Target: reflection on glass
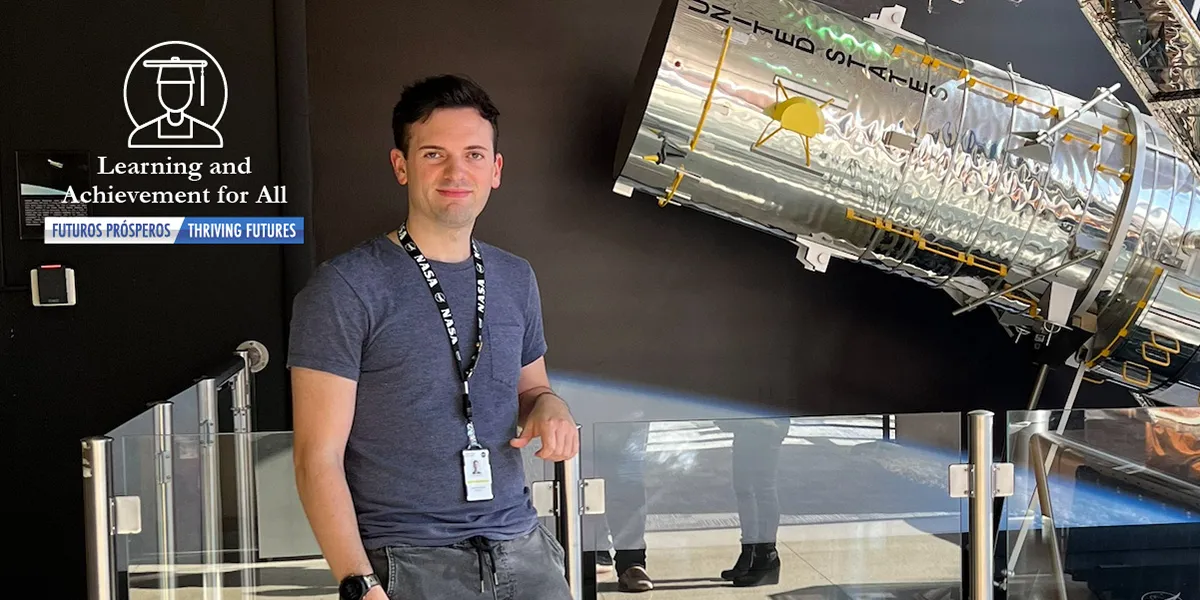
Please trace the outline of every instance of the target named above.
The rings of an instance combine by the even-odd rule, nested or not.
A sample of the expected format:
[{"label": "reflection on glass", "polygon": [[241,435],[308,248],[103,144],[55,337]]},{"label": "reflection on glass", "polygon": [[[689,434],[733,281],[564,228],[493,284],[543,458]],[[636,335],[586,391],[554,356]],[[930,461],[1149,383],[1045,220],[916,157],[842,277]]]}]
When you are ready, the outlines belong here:
[{"label": "reflection on glass", "polygon": [[732,483],[736,498],[740,533],[741,550],[733,567],[722,572],[721,577],[740,587],[778,583],[781,564],[776,546],[780,517],[777,474],[782,445],[790,428],[790,419],[754,419],[717,422],[718,429],[733,433],[731,460]]},{"label": "reflection on glass", "polygon": [[605,480],[606,510],[600,521],[598,535],[601,539],[595,547],[605,552],[599,560],[602,565],[608,565],[610,557],[617,572],[624,575],[623,591],[645,591],[651,588],[647,582],[645,533],[647,513],[645,466],[650,424],[642,422],[606,424],[596,430],[594,463],[597,476]]},{"label": "reflection on glass", "polygon": [[[259,539],[252,541],[239,540],[239,516],[235,489],[235,439],[238,434],[170,436],[165,453],[154,435],[131,435],[114,440],[114,462],[120,465],[126,477],[115,494],[136,497],[140,502],[142,527],[140,533],[117,536],[117,547],[125,559],[118,564],[119,578],[130,600],[213,598],[219,589],[221,598],[234,600],[263,597],[337,598],[336,582],[314,541],[296,490],[292,462],[292,432],[250,434],[258,490],[254,498]],[[210,452],[217,457],[218,481],[221,485],[215,514],[218,537],[214,562],[206,551],[206,528],[211,517],[204,504],[205,459]],[[161,493],[164,473],[169,473],[173,496],[166,506]],[[251,564],[238,562],[247,543],[258,561]],[[173,528],[173,536],[162,535],[164,525]],[[171,517],[163,519],[164,509]],[[164,460],[171,466],[164,471]]]},{"label": "reflection on glass", "polygon": [[[1132,409],[1013,412],[1008,415],[1008,452],[1016,468],[1015,494],[1007,500],[1005,537],[1008,598],[1013,599],[1040,598],[1102,598],[1106,600],[1163,600],[1200,595],[1200,408],[1140,408]],[[1043,475],[1040,490],[1036,470],[1040,462]]]},{"label": "reflection on glass", "polygon": [[938,599],[961,598],[963,502],[949,497],[946,479],[949,465],[963,462],[960,414],[822,417],[598,423],[592,427],[594,476],[605,478],[607,526],[594,527],[595,538],[584,547],[612,551],[613,568],[604,568],[604,554],[599,554],[597,579],[600,598],[621,598],[624,592],[654,589],[655,597],[842,598],[888,597]]}]

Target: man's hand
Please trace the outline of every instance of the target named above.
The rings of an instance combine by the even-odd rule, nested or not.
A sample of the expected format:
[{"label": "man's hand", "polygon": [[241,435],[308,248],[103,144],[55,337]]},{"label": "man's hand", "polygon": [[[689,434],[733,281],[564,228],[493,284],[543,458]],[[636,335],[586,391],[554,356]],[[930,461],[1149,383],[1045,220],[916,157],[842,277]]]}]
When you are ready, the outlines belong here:
[{"label": "man's hand", "polygon": [[513,447],[524,448],[533,438],[541,438],[542,448],[534,455],[544,460],[555,462],[567,460],[577,455],[579,451],[579,436],[576,424],[565,402],[552,392],[544,392],[537,397],[532,408],[521,424],[521,435],[510,442]]},{"label": "man's hand", "polygon": [[363,600],[389,600],[389,599],[383,587],[378,585],[371,588],[365,596]]}]

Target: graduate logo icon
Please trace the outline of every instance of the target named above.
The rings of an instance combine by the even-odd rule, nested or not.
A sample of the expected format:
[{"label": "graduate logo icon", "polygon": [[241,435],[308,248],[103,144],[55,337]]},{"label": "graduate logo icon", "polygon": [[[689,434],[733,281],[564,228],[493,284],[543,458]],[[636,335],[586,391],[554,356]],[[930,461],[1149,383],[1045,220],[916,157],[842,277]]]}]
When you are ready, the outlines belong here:
[{"label": "graduate logo icon", "polygon": [[170,41],[157,44],[147,49],[131,63],[125,77],[124,98],[127,114],[134,126],[128,138],[128,148],[223,148],[223,138],[217,127],[225,112],[228,98],[228,87],[224,72],[214,57],[204,49],[190,42]]}]

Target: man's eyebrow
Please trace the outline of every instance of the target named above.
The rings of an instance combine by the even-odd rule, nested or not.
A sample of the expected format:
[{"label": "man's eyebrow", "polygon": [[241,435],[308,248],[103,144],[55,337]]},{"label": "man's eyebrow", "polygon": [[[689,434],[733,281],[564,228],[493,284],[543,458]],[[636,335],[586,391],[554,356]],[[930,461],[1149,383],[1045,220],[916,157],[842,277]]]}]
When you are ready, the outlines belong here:
[{"label": "man's eyebrow", "polygon": [[[443,147],[438,145],[428,144],[418,146],[418,150],[430,149],[441,150],[447,150]],[[486,151],[490,149],[486,146],[478,145],[472,145],[465,148],[468,150],[482,150]]]}]

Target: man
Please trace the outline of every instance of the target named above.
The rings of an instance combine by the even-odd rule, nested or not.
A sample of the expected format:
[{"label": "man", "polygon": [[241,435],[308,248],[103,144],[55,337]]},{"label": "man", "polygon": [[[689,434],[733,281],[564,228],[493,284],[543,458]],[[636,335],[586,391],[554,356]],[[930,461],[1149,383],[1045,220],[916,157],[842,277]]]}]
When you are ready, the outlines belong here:
[{"label": "man", "polygon": [[569,598],[561,547],[538,521],[525,482],[521,451],[534,437],[542,440],[538,458],[559,462],[578,454],[577,428],[565,402],[551,391],[543,356],[546,349],[537,281],[527,261],[471,237],[475,222],[501,178],[496,108],[482,89],[465,78],[438,75],[406,87],[394,109],[391,162],[397,182],[408,189],[408,218],[396,230],[373,238],[320,265],[294,303],[288,362],[293,384],[296,476],[299,494],[317,540],[346,600],[470,598],[552,600]]}]

